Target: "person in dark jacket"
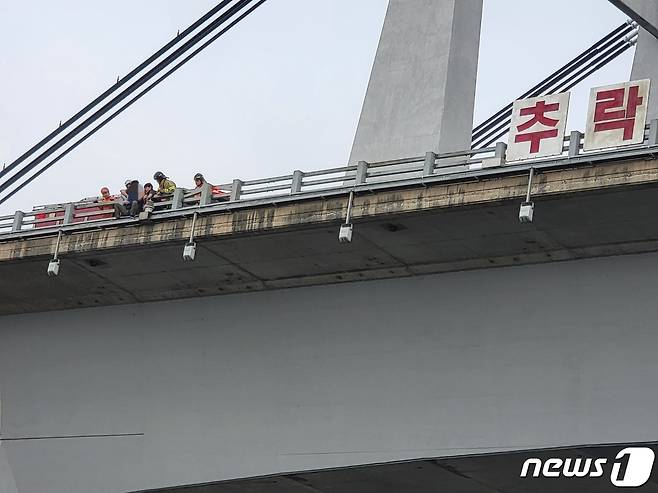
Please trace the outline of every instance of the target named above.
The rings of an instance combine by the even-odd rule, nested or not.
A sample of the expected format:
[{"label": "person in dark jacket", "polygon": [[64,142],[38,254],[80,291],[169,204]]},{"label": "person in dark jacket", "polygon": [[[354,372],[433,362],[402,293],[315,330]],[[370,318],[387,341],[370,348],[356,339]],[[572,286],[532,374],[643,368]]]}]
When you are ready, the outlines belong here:
[{"label": "person in dark jacket", "polygon": [[138,180],[132,180],[126,187],[126,198],[125,203],[121,204],[119,203],[114,205],[115,211],[115,218],[117,218],[130,215],[131,217],[135,217],[139,214],[141,207],[139,184]]},{"label": "person in dark jacket", "polygon": [[151,183],[145,183],[143,189],[143,194],[140,200],[142,208],[146,205],[147,202],[152,201],[156,193]]}]

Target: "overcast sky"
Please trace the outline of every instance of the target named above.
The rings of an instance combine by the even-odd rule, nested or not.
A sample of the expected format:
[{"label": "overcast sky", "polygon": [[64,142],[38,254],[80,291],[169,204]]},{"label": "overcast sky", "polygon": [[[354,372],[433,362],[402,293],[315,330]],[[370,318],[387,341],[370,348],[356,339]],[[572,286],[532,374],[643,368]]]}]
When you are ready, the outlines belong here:
[{"label": "overcast sky", "polygon": [[[201,170],[211,182],[219,183],[291,173],[294,169],[310,170],[346,164],[353,139],[388,0],[269,0],[263,7],[8,202],[0,206],[0,215],[30,209],[36,204],[71,201],[95,194],[105,184],[115,193],[128,176],[149,182],[155,170],[163,170],[181,186],[191,186],[193,173]],[[214,5],[215,0],[84,0],[32,1],[0,0],[0,165],[14,159],[127,72]],[[625,20],[625,16],[605,0],[484,0],[484,8],[475,122],[483,120]],[[572,91],[569,129],[583,129],[589,87],[629,80],[633,49]]]}]

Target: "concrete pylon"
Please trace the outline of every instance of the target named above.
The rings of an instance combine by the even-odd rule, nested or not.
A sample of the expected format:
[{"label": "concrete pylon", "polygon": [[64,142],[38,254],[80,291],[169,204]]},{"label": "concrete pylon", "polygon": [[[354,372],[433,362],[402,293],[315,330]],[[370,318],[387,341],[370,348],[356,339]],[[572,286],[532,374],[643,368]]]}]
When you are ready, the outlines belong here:
[{"label": "concrete pylon", "polygon": [[[2,441],[0,441],[0,493],[18,493],[18,492],[13,474],[6,456],[6,452],[2,445]],[[1,394],[0,397],[0,439],[2,436],[1,432],[2,428],[2,405]]]},{"label": "concrete pylon", "polygon": [[658,39],[641,27],[640,30],[631,75],[631,80],[652,79],[652,86],[650,92],[649,106],[647,116],[648,120],[658,118],[658,62]]},{"label": "concrete pylon", "polygon": [[658,35],[658,4],[653,0],[610,0],[610,2],[639,24],[640,29],[631,76],[631,80],[649,79],[653,81],[650,98],[647,119],[658,118],[658,70]]},{"label": "concrete pylon", "polygon": [[658,38],[658,4],[653,0],[610,0],[611,3],[621,10],[633,20],[637,22],[640,26],[656,38]]},{"label": "concrete pylon", "polygon": [[390,0],[350,158],[350,165],[361,160],[371,162],[423,155],[426,151],[447,152],[470,148],[482,11],[482,0]]}]

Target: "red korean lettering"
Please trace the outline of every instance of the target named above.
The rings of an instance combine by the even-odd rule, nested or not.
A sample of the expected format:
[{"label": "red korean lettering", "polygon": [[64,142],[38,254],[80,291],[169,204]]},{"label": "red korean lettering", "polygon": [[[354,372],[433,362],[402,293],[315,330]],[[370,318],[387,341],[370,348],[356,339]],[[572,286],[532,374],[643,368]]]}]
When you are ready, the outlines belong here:
[{"label": "red korean lettering", "polygon": [[644,98],[639,96],[639,86],[630,86],[625,109],[624,105],[625,89],[623,88],[602,91],[596,94],[596,104],[594,114],[594,132],[623,129],[623,140],[629,140],[633,139],[635,124],[635,120],[637,113],[637,108],[643,104]]},{"label": "red korean lettering", "polygon": [[[517,131],[520,132],[527,130],[536,124],[540,124],[549,127],[556,127],[560,121],[549,117],[545,114],[559,110],[559,103],[546,104],[546,101],[538,101],[535,106],[521,109],[520,116],[532,116],[529,120],[517,126]],[[557,128],[552,129],[524,133],[520,133],[515,136],[515,143],[526,142],[530,142],[530,153],[536,153],[540,151],[541,140],[549,138],[556,138],[559,132]]]}]

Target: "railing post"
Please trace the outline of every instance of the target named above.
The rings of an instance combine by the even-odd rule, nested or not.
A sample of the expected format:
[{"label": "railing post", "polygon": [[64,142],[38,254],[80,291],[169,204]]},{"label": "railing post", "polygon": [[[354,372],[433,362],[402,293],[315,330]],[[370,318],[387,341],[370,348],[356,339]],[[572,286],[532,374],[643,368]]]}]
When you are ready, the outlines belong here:
[{"label": "railing post", "polygon": [[658,145],[658,119],[652,119],[650,122],[648,137],[648,143],[647,143],[649,146]]},{"label": "railing post", "polygon": [[242,180],[238,179],[234,179],[231,188],[230,201],[238,201],[240,198],[243,184]]},{"label": "railing post", "polygon": [[204,183],[202,187],[200,196],[199,205],[201,206],[210,204],[212,201],[212,186],[208,183]]},{"label": "railing post", "polygon": [[173,193],[172,200],[172,204],[171,208],[174,209],[178,209],[182,207],[183,203],[184,193],[184,189],[180,188],[176,188]]},{"label": "railing post", "polygon": [[22,224],[24,217],[25,214],[21,211],[16,211],[14,215],[14,218],[12,227],[12,231],[13,233],[18,232],[20,232],[22,228]]},{"label": "railing post", "polygon": [[291,194],[293,194],[301,192],[303,177],[303,172],[299,170],[295,170],[293,173],[291,188]]},{"label": "railing post", "polygon": [[423,177],[433,176],[436,162],[436,157],[437,157],[436,153],[430,151],[426,153],[423,170]]},{"label": "railing post", "polygon": [[495,152],[494,156],[501,159],[501,164],[504,164],[506,158],[507,144],[503,142],[497,142],[495,146]]},{"label": "railing post", "polygon": [[74,221],[75,204],[73,203],[68,203],[67,205],[66,203],[63,219],[63,224],[67,225],[68,224],[72,224]]},{"label": "railing post", "polygon": [[357,167],[355,179],[355,185],[365,184],[367,179],[368,163],[365,161],[360,161],[357,163]]},{"label": "railing post", "polygon": [[579,131],[571,131],[569,139],[568,153],[568,157],[571,158],[578,156],[580,153],[580,145],[583,134]]},{"label": "railing post", "polygon": [[487,158],[482,159],[480,164],[469,165],[469,169],[482,169],[491,168],[505,166],[506,160],[507,144],[503,142],[497,142],[495,146],[494,155],[493,157]]}]

